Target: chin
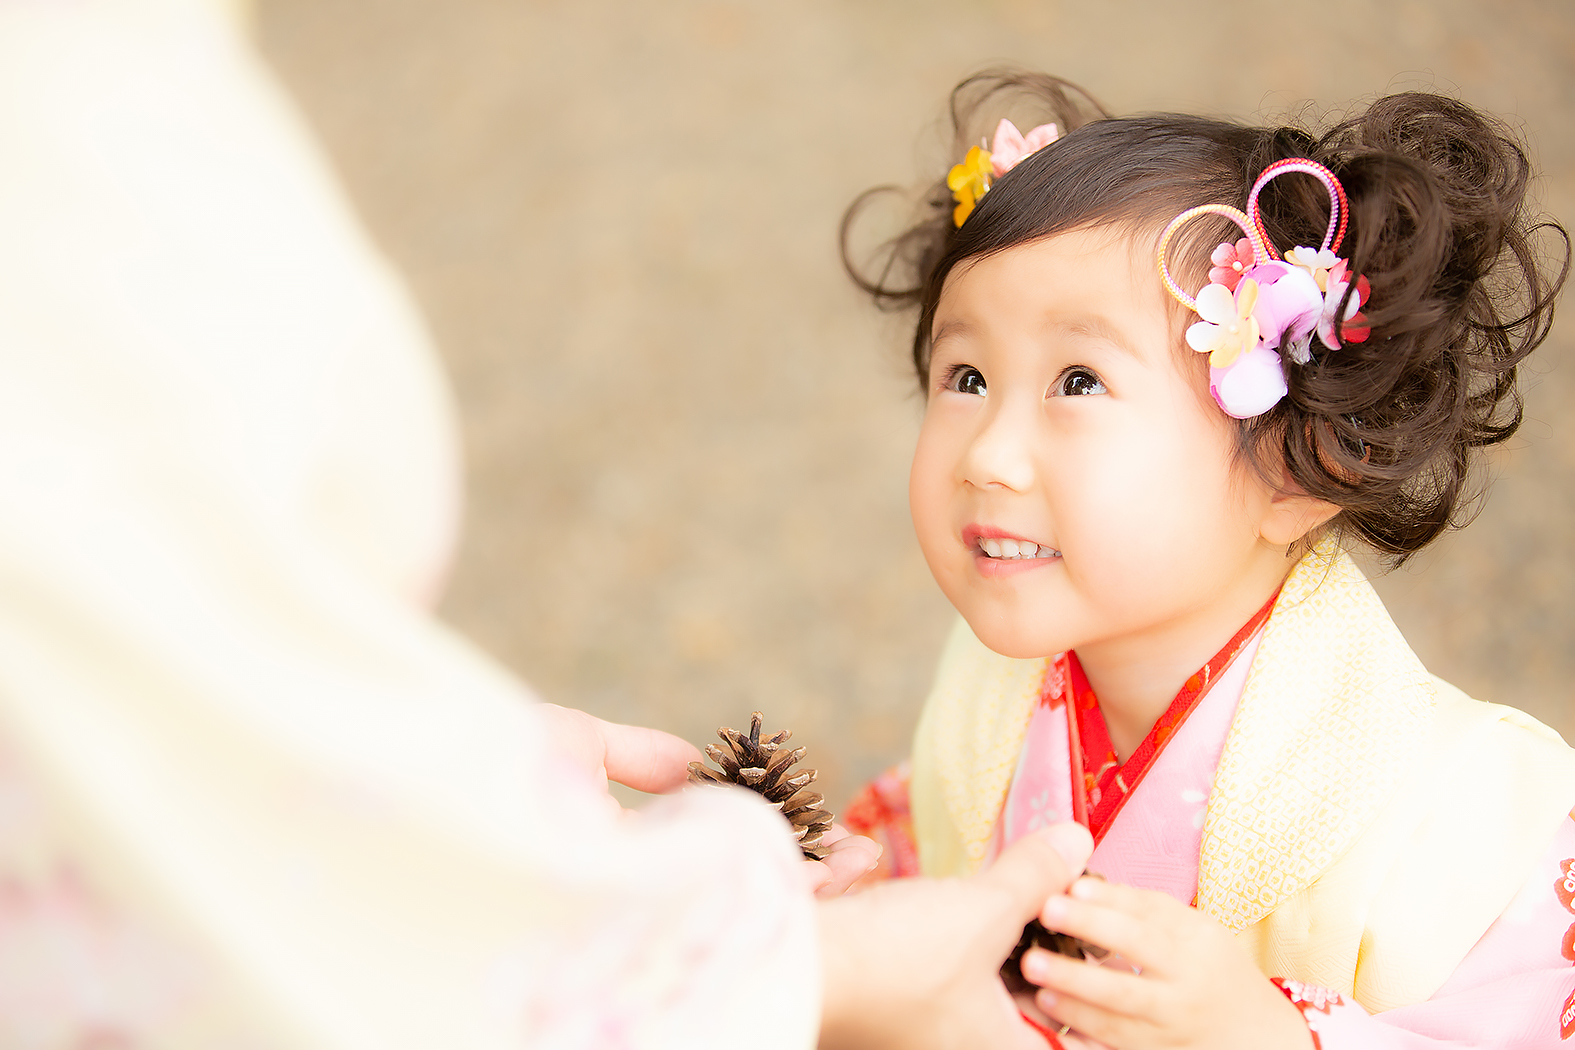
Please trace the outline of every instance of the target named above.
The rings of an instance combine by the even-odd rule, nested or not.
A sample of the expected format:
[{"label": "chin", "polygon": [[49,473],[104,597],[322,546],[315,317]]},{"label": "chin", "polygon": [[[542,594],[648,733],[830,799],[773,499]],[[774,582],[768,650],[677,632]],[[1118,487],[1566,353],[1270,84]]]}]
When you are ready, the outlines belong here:
[{"label": "chin", "polygon": [[1071,647],[1067,644],[1056,644],[1055,640],[1046,638],[1042,632],[1026,631],[1016,624],[965,616],[973,632],[980,642],[999,655],[1014,659],[1035,659],[1047,657]]}]

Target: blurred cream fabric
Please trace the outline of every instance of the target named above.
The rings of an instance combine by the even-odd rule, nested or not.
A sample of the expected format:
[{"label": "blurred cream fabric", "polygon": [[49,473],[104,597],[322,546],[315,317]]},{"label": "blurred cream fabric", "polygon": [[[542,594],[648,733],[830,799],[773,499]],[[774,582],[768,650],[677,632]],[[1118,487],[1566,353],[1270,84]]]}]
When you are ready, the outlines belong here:
[{"label": "blurred cream fabric", "polygon": [[[813,1045],[818,982],[812,915],[791,843],[765,808],[721,792],[666,801],[636,817],[616,813],[596,786],[543,751],[527,690],[428,616],[457,526],[458,458],[451,409],[431,347],[401,288],[360,232],[322,162],[221,0],[0,0],[0,1047],[288,1047],[300,1050],[681,1045],[701,1031],[749,1031],[757,1047]],[[804,999],[761,1028],[758,1007],[786,986]]]}]

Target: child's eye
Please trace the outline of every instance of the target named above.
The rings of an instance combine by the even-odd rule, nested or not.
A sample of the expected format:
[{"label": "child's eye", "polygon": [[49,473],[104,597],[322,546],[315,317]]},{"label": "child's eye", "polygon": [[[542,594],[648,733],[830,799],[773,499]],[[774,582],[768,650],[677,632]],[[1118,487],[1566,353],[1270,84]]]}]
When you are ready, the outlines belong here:
[{"label": "child's eye", "polygon": [[1051,396],[1075,396],[1107,393],[1107,388],[1097,374],[1085,367],[1074,366],[1061,373],[1051,391]]},{"label": "child's eye", "polygon": [[949,370],[944,381],[944,388],[959,393],[981,396],[985,396],[987,392],[986,382],[982,374],[976,368],[966,365],[956,365]]}]

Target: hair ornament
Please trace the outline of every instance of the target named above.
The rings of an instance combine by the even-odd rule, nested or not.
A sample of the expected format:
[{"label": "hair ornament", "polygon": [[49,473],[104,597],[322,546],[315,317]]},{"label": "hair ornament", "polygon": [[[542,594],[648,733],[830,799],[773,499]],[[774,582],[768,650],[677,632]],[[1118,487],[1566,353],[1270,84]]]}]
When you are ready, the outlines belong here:
[{"label": "hair ornament", "polygon": [[[1348,226],[1349,204],[1343,187],[1328,168],[1302,157],[1278,161],[1265,169],[1251,188],[1246,212],[1222,203],[1197,206],[1176,216],[1161,235],[1157,256],[1160,275],[1168,293],[1201,318],[1187,330],[1187,343],[1196,351],[1210,354],[1210,392],[1222,409],[1233,418],[1250,418],[1268,411],[1288,393],[1281,352],[1299,365],[1312,362],[1311,341],[1314,335],[1330,350],[1339,350],[1341,341],[1363,342],[1370,333],[1359,312],[1371,291],[1365,277],[1351,275],[1347,261],[1336,254]],[[1258,196],[1270,180],[1291,171],[1315,175],[1330,193],[1330,221],[1319,248],[1298,246],[1279,259],[1258,210]],[[1176,283],[1169,271],[1168,249],[1176,231],[1190,220],[1209,214],[1227,217],[1244,231],[1244,238],[1220,244],[1210,256],[1209,282],[1193,298]],[[1335,316],[1354,281],[1355,286],[1342,316]]]},{"label": "hair ornament", "polygon": [[1032,129],[1025,135],[1009,120],[1003,118],[997,127],[992,144],[971,147],[962,162],[953,166],[948,175],[947,184],[957,202],[953,212],[954,227],[960,227],[972,212],[977,203],[989,190],[994,180],[1001,177],[1029,156],[1058,139],[1059,133],[1056,123],[1043,124]]}]

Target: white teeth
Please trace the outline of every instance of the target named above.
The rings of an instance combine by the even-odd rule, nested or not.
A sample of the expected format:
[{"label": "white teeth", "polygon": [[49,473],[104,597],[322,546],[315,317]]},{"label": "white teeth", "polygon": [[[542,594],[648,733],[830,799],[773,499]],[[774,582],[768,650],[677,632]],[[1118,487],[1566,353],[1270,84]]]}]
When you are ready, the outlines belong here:
[{"label": "white teeth", "polygon": [[980,550],[989,557],[1001,559],[1028,559],[1037,558],[1046,559],[1060,556],[1060,552],[1048,546],[1036,544],[1032,542],[1005,538],[987,538],[981,537],[978,541]]}]

